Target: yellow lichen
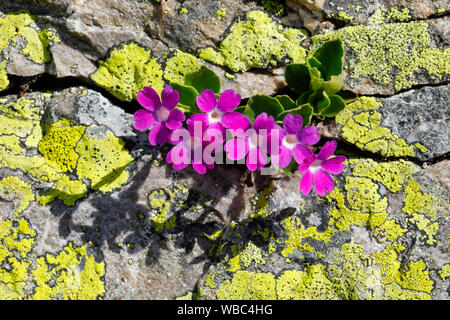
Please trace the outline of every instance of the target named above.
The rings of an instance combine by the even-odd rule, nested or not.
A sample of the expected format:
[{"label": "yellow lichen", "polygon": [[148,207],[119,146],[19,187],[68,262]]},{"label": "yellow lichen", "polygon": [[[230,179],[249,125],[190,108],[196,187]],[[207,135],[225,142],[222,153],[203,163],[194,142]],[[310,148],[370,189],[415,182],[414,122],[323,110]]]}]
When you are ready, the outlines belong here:
[{"label": "yellow lichen", "polygon": [[53,300],[57,299],[66,300],[90,300],[100,298],[105,292],[105,287],[103,278],[105,274],[105,262],[96,262],[93,255],[88,253],[87,246],[74,247],[70,241],[58,254],[48,254],[43,257],[39,257],[36,261],[36,267],[31,271],[37,286],[31,299],[40,300]]}]

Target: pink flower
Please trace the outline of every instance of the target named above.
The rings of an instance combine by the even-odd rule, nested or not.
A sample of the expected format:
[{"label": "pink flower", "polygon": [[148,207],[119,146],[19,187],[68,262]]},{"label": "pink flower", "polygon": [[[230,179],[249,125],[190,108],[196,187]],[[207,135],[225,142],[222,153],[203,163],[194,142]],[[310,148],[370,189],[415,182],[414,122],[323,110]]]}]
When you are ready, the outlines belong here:
[{"label": "pink flower", "polygon": [[201,94],[196,97],[196,103],[200,110],[204,112],[192,115],[188,120],[187,123],[198,121],[202,121],[208,128],[207,136],[211,134],[208,130],[213,129],[218,130],[222,135],[220,140],[225,141],[225,128],[232,129],[237,129],[251,126],[249,120],[245,116],[238,112],[230,112],[238,107],[241,101],[241,97],[239,94],[235,94],[233,89],[226,90],[221,94],[218,100],[215,93],[208,89],[204,89]]},{"label": "pink flower", "polygon": [[312,126],[308,126],[302,129],[303,120],[300,115],[287,114],[283,121],[282,142],[279,149],[279,154],[274,156],[274,162],[278,164],[279,168],[285,168],[291,163],[292,155],[298,164],[302,164],[303,160],[313,154],[312,150],[304,145],[315,145],[320,139],[320,135],[317,133],[318,129]]},{"label": "pink flower", "polygon": [[145,109],[137,110],[132,119],[135,121],[134,128],[140,131],[146,130],[151,127],[149,135],[149,143],[154,146],[157,144],[163,145],[167,142],[170,132],[181,127],[184,120],[185,120],[185,116],[181,110],[175,109],[179,101],[179,95],[177,90],[173,90],[171,86],[166,86],[161,94],[161,101],[157,92],[152,87],[144,87],[143,91],[139,91],[137,95],[137,100]]},{"label": "pink flower", "polygon": [[207,169],[213,170],[214,166],[214,161],[213,154],[214,154],[222,149],[222,142],[212,141],[205,139],[206,127],[202,121],[188,122],[188,129],[183,128],[177,129],[170,134],[169,142],[175,145],[168,153],[166,157],[166,163],[173,163],[173,168],[176,170],[182,170],[192,163],[193,169],[200,174],[206,173]]},{"label": "pink flower", "polygon": [[[253,128],[250,128],[250,125],[240,130],[235,131],[236,138],[228,140],[224,145],[224,149],[227,153],[227,157],[231,160],[242,160],[247,154],[246,164],[248,169],[251,171],[259,170],[263,168],[267,162],[267,153],[271,153],[272,145],[272,141],[277,148],[281,142],[280,137],[281,128],[275,124],[274,118],[271,116],[268,117],[267,113],[262,113],[255,119]],[[242,131],[246,130],[245,133]]]},{"label": "pink flower", "polygon": [[346,156],[336,156],[330,159],[330,157],[334,152],[337,146],[336,141],[329,141],[323,146],[318,155],[312,154],[304,159],[303,163],[299,166],[298,171],[304,174],[300,182],[300,190],[305,196],[308,195],[311,190],[313,185],[317,193],[322,196],[325,196],[325,191],[330,193],[333,189],[333,180],[328,173],[335,174],[339,174],[345,169],[345,165],[342,162],[346,161]]}]

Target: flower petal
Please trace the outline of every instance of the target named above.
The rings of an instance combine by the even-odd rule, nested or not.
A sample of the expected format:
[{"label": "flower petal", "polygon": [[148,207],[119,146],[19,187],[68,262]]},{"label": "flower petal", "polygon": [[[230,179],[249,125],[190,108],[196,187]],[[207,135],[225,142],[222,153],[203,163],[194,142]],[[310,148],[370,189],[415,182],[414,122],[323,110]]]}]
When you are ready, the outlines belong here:
[{"label": "flower petal", "polygon": [[189,152],[185,147],[181,145],[177,145],[170,150],[166,157],[166,161],[169,163],[173,163],[173,168],[177,170],[185,169],[190,162],[189,156]]},{"label": "flower petal", "polygon": [[307,171],[303,176],[301,179],[300,184],[300,190],[303,194],[305,196],[309,194],[312,188],[313,176],[311,172],[309,171]]},{"label": "flower petal", "polygon": [[231,160],[239,160],[245,157],[245,156],[248,152],[248,144],[246,140],[242,139],[230,139],[225,143],[224,147],[224,151],[228,152],[227,153],[227,157]]},{"label": "flower petal", "polygon": [[204,113],[196,113],[198,114],[194,114],[188,118],[186,122],[188,126],[192,126],[193,127],[195,122],[199,121],[200,123],[201,121],[203,126],[208,126],[209,122],[208,117],[208,115]]},{"label": "flower petal", "polygon": [[303,121],[302,117],[299,115],[287,114],[289,115],[286,115],[283,121],[283,127],[287,134],[295,134],[299,132],[302,129]]},{"label": "flower petal", "polygon": [[318,128],[313,126],[308,126],[303,129],[297,134],[297,138],[300,143],[307,145],[313,145],[320,141],[320,135],[316,132],[318,132]]},{"label": "flower petal", "polygon": [[283,146],[280,146],[279,153],[280,154],[272,155],[272,161],[281,169],[285,168],[286,167],[291,163],[292,157],[292,151],[289,149]]},{"label": "flower petal", "polygon": [[329,192],[333,191],[333,181],[331,177],[328,174],[321,170],[317,170],[314,175],[314,187],[317,193],[322,196],[325,196],[325,190]]},{"label": "flower petal", "polygon": [[196,101],[198,108],[204,112],[208,112],[212,111],[215,107],[217,102],[216,94],[212,91],[208,89],[204,89],[201,94],[196,96]]},{"label": "flower petal", "polygon": [[330,157],[334,152],[337,146],[337,142],[334,140],[330,141],[328,141],[322,148],[319,153],[318,152],[317,158],[321,160],[324,160]]},{"label": "flower petal", "polygon": [[227,128],[231,130],[237,130],[241,129],[245,132],[247,130],[251,127],[251,123],[249,119],[245,116],[242,114],[238,112],[228,112],[223,115],[221,122]]},{"label": "flower petal", "polygon": [[224,142],[226,138],[226,131],[222,124],[219,122],[215,123],[208,126],[208,128],[205,133],[204,141],[209,142]]},{"label": "flower petal", "polygon": [[137,99],[141,106],[151,111],[153,111],[161,105],[161,102],[158,94],[153,88],[149,87],[144,87],[142,91],[139,91],[137,95]]},{"label": "flower petal", "polygon": [[258,148],[253,148],[249,150],[248,155],[246,160],[246,164],[247,168],[251,171],[254,171],[259,170],[264,167],[267,161],[267,158],[266,153]]},{"label": "flower petal", "polygon": [[139,131],[146,130],[152,125],[154,124],[156,120],[155,119],[152,111],[146,110],[141,110],[143,109],[136,111],[134,115],[133,116],[133,120],[135,121],[134,128]]},{"label": "flower petal", "polygon": [[180,128],[182,125],[182,123],[181,122],[185,120],[185,116],[183,112],[181,110],[177,109],[174,109],[170,111],[170,114],[168,120],[166,121],[166,125],[168,129],[173,130]]},{"label": "flower petal", "polygon": [[241,97],[239,94],[235,94],[233,89],[228,89],[223,92],[220,96],[218,100],[217,107],[220,110],[224,112],[228,112],[233,110],[237,108],[239,105],[241,101]]},{"label": "flower petal", "polygon": [[309,170],[310,165],[313,163],[316,158],[317,157],[313,154],[311,154],[311,155],[305,158],[301,164],[299,164],[298,171],[301,173],[303,173]]},{"label": "flower petal", "polygon": [[311,157],[313,154],[312,150],[305,146],[301,144],[297,144],[292,151],[295,160],[298,164],[302,164],[306,158]]},{"label": "flower petal", "polygon": [[267,130],[267,133],[274,127],[275,123],[273,116],[268,116],[265,112],[258,115],[254,122],[253,128],[258,131],[263,129]]},{"label": "flower petal", "polygon": [[205,169],[207,169],[205,165],[201,163],[198,164],[194,163],[193,162],[192,166],[195,171],[200,174],[205,174],[207,170]]},{"label": "flower petal", "polygon": [[164,124],[157,122],[152,128],[149,134],[149,140],[150,144],[154,146],[157,144],[163,145],[167,142],[169,134],[169,132],[167,128]]},{"label": "flower petal", "polygon": [[168,109],[171,110],[178,104],[179,100],[179,95],[178,91],[173,89],[171,86],[166,86],[168,87],[165,87],[161,94],[162,105]]},{"label": "flower petal", "polygon": [[334,174],[338,174],[342,172],[345,168],[345,166],[342,162],[346,161],[346,156],[337,156],[323,161],[321,165],[322,169],[330,173]]}]

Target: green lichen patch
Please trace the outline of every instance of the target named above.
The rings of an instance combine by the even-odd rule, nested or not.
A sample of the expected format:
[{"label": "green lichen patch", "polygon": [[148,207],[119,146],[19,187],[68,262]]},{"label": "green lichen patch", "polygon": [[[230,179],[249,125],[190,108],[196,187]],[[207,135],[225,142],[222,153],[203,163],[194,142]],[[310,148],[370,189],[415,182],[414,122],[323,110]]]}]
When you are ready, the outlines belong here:
[{"label": "green lichen patch", "polygon": [[88,252],[87,245],[76,247],[75,248],[71,242],[55,255],[50,253],[36,259],[36,266],[31,273],[35,281],[37,286],[31,299],[40,300],[54,300],[58,299],[65,300],[91,300],[101,298],[105,292],[104,274],[105,276],[105,265],[104,261],[96,262],[94,256]]},{"label": "green lichen patch", "polygon": [[49,190],[38,198],[37,201],[43,205],[50,203],[56,199],[59,199],[63,201],[65,205],[70,206],[74,206],[76,201],[86,195],[88,190],[85,184],[80,180],[71,180],[68,175],[64,175],[58,180],[57,180]]},{"label": "green lichen patch", "polygon": [[189,192],[189,190],[185,184],[175,183],[167,188],[156,189],[149,193],[148,198],[148,203],[150,207],[154,212],[153,216],[150,218],[154,227],[157,232],[161,232],[175,227],[176,217],[173,213],[178,208],[182,208],[186,205],[184,200]]},{"label": "green lichen patch", "polygon": [[45,157],[49,164],[55,167],[59,172],[70,172],[75,169],[79,155],[74,150],[76,145],[84,133],[86,127],[74,125],[74,123],[66,119],[63,119],[53,124],[46,129],[46,132],[39,144],[39,152]]},{"label": "green lichen patch", "polygon": [[128,181],[129,173],[126,169],[134,160],[124,146],[123,140],[114,136],[111,132],[105,134],[96,132],[95,128],[88,128],[74,150],[80,155],[77,165],[76,171],[79,179],[85,178],[91,180],[91,188],[94,190],[99,190],[103,192],[109,192],[119,187]]},{"label": "green lichen patch", "polygon": [[26,286],[29,275],[28,271],[32,261],[31,251],[35,243],[36,232],[24,218],[16,220],[6,220],[0,221],[0,300],[18,300],[23,299],[26,295]]},{"label": "green lichen patch", "polygon": [[8,88],[9,84],[10,83],[7,75],[6,66],[6,60],[1,62],[0,63],[0,92]]},{"label": "green lichen patch", "polygon": [[437,242],[435,238],[439,227],[439,223],[437,220],[437,210],[440,198],[432,194],[423,192],[421,187],[412,177],[408,183],[404,192],[406,196],[404,199],[404,205],[402,209],[403,212],[408,215],[408,221],[417,227],[424,235],[419,239],[424,243],[430,245],[434,244]]},{"label": "green lichen patch", "polygon": [[35,17],[26,11],[21,11],[19,12],[13,12],[6,14],[4,18],[0,18],[0,51],[2,51],[10,45],[17,45],[19,37],[25,41],[25,46],[21,49],[21,53],[25,55],[30,60],[39,64],[51,62],[51,57],[48,49],[53,43],[61,41],[54,31],[48,30],[39,30],[35,24]]},{"label": "green lichen patch", "polygon": [[442,49],[431,47],[431,38],[427,22],[411,22],[407,23],[394,23],[353,26],[345,27],[333,32],[312,37],[312,48],[318,48],[322,42],[338,38],[342,39],[346,50],[345,61],[348,74],[347,84],[353,86],[362,79],[369,78],[376,83],[382,85],[393,85],[396,91],[408,88],[419,83],[420,76],[425,76],[432,80],[442,80],[445,76],[450,74],[450,52],[448,48]]},{"label": "green lichen patch", "polygon": [[232,25],[228,34],[220,44],[217,52],[211,48],[201,49],[199,53],[200,58],[222,66],[226,66],[235,72],[244,71],[254,68],[265,68],[269,66],[275,66],[280,62],[286,58],[295,63],[303,63],[306,55],[305,51],[300,44],[306,37],[300,30],[292,28],[285,28],[274,21],[265,13],[261,11],[252,11],[246,14],[246,19],[242,19]]},{"label": "green lichen patch", "polygon": [[336,117],[336,122],[338,125],[340,136],[347,141],[355,145],[362,150],[380,154],[389,157],[414,156],[418,153],[423,153],[427,151],[425,147],[419,143],[409,144],[402,138],[395,134],[392,134],[390,129],[381,126],[382,115],[378,110],[382,105],[376,98],[370,97],[362,97],[357,100],[347,105],[345,109],[340,112]]},{"label": "green lichen patch", "polygon": [[15,176],[9,176],[0,180],[0,199],[8,201],[14,201],[15,199],[19,199],[19,203],[15,212],[19,214],[23,211],[29,206],[30,202],[35,200],[35,196],[32,189],[31,185],[22,180]]},{"label": "green lichen patch", "polygon": [[184,83],[184,76],[189,73],[197,71],[200,67],[198,59],[194,56],[184,52],[180,50],[176,50],[173,56],[167,59],[166,62],[164,72],[164,77],[169,83],[174,82],[182,84]]},{"label": "green lichen patch", "polygon": [[163,72],[160,65],[154,57],[152,57],[151,50],[143,47],[133,42],[115,48],[111,51],[109,57],[105,60],[99,62],[99,67],[96,72],[91,75],[91,79],[98,85],[104,88],[118,98],[125,101],[130,101],[136,98],[137,93],[145,86],[152,86],[156,91],[161,92],[165,83],[162,78]]}]

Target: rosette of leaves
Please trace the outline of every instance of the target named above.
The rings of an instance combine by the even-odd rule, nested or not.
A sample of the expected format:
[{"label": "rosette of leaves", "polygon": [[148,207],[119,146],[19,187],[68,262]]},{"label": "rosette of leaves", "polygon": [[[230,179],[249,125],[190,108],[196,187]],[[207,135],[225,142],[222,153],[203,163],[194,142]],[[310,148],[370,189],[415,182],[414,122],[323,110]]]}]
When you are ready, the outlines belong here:
[{"label": "rosette of leaves", "polygon": [[342,76],[344,52],[341,39],[326,42],[314,52],[312,56],[306,59],[306,64],[291,64],[286,67],[285,76],[289,88],[299,95],[295,103],[298,107],[308,105],[312,107],[312,114],[317,116],[334,117],[345,107],[345,102],[339,94],[342,87],[343,81]]}]

